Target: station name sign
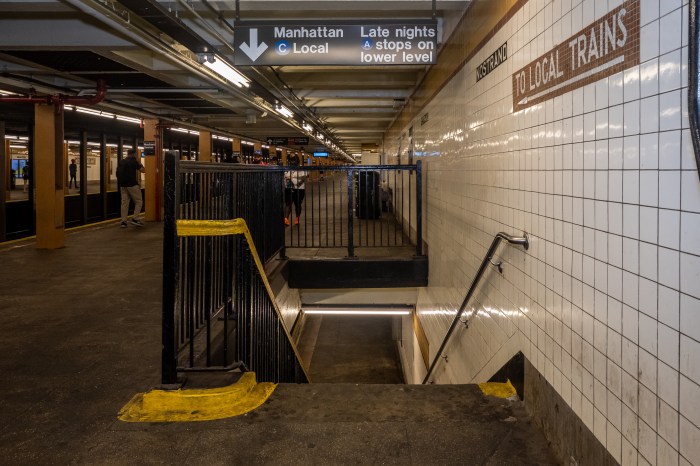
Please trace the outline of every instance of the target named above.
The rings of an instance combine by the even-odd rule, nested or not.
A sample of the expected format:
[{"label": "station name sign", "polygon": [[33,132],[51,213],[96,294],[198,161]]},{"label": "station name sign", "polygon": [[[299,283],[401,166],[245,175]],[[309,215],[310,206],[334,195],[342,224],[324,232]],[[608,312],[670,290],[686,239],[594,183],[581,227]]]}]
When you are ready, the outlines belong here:
[{"label": "station name sign", "polygon": [[513,111],[515,112],[609,76],[638,64],[640,60],[640,9],[638,0],[629,0],[572,36],[512,75],[513,103]]},{"label": "station name sign", "polygon": [[436,63],[438,34],[437,21],[409,22],[378,22],[374,21],[346,23],[341,24],[293,23],[276,21],[272,22],[240,23],[235,27],[234,40],[234,64],[239,66],[298,65],[428,65]]},{"label": "station name sign", "polygon": [[507,43],[504,43],[494,52],[476,68],[476,81],[478,82],[489,74],[504,62],[507,60]]}]

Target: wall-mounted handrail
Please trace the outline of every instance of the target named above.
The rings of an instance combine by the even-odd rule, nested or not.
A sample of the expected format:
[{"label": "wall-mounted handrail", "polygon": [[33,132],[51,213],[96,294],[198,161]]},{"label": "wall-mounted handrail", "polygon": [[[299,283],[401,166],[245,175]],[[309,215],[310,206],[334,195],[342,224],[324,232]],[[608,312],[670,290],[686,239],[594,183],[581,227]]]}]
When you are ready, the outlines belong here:
[{"label": "wall-mounted handrail", "polygon": [[431,364],[427,373],[422,383],[424,384],[428,382],[437,364],[442,357],[442,353],[457,325],[461,320],[462,315],[476,290],[477,286],[489,264],[497,265],[500,272],[500,263],[493,264],[492,259],[502,239],[511,244],[520,245],[526,250],[529,248],[529,239],[526,233],[521,237],[512,236],[502,232],[498,232],[495,236],[487,253],[483,260],[459,309]]},{"label": "wall-mounted handrail", "polygon": [[700,116],[699,75],[700,71],[699,67],[700,59],[700,19],[699,14],[700,0],[691,0],[689,4],[689,42],[688,59],[689,63],[688,90],[689,123],[698,173],[700,177]]}]

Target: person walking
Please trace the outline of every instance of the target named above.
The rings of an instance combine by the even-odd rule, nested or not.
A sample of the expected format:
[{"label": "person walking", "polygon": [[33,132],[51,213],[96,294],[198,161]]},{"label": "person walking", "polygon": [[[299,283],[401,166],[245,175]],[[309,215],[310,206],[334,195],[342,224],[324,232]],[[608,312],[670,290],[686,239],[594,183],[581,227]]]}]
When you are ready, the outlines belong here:
[{"label": "person walking", "polygon": [[70,177],[69,182],[69,188],[70,190],[72,184],[76,189],[78,188],[77,183],[77,164],[75,163],[75,159],[71,159],[71,162],[69,166],[69,173]]},{"label": "person walking", "polygon": [[116,173],[121,196],[121,228],[127,228],[127,218],[130,201],[134,201],[134,213],[131,222],[133,225],[141,227],[143,224],[139,217],[143,203],[141,189],[139,181],[139,173],[145,172],[143,165],[136,158],[136,149],[129,149],[126,157],[118,162]]},{"label": "person walking", "polygon": [[29,164],[30,163],[26,163],[22,169],[23,187],[23,192],[27,192],[28,187],[31,176],[31,170]]},{"label": "person walking", "polygon": [[[295,212],[294,225],[299,225],[299,218],[302,211],[302,207],[305,195],[305,182],[307,175],[306,171],[294,170],[289,170],[285,172],[285,203],[284,222],[285,226],[289,226],[291,216],[292,204],[294,204]],[[298,155],[294,152],[288,159],[289,166],[298,167],[301,163]]]}]

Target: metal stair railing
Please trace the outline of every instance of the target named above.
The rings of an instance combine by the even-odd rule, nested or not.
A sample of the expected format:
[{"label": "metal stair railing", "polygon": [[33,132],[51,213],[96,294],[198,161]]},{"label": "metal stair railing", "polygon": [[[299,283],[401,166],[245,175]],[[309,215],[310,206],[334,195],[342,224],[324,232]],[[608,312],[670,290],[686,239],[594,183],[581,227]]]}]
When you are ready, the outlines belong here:
[{"label": "metal stair railing", "polygon": [[201,238],[224,237],[241,234],[246,243],[241,250],[238,272],[234,276],[234,286],[238,283],[237,290],[233,293],[237,298],[235,317],[237,322],[237,331],[236,352],[244,367],[255,372],[258,380],[280,383],[306,383],[310,381],[290,332],[287,328],[248,228],[244,219],[229,220],[177,220],[177,237]]},{"label": "metal stair railing", "polygon": [[467,293],[436,354],[422,383],[425,384],[429,381],[432,374],[440,359],[446,358],[442,354],[454,331],[457,325],[461,321],[468,326],[468,321],[462,321],[461,318],[475,292],[478,285],[486,269],[489,264],[496,266],[501,273],[502,271],[502,262],[498,262],[494,263],[492,259],[501,241],[504,240],[511,244],[523,246],[526,251],[529,247],[529,239],[526,233],[521,237],[512,236],[502,232],[498,232],[495,236],[475,276]]},{"label": "metal stair railing", "polygon": [[690,131],[698,173],[700,177],[700,88],[699,84],[700,78],[700,4],[700,0],[691,0],[689,3],[689,30],[688,53],[688,103]]}]

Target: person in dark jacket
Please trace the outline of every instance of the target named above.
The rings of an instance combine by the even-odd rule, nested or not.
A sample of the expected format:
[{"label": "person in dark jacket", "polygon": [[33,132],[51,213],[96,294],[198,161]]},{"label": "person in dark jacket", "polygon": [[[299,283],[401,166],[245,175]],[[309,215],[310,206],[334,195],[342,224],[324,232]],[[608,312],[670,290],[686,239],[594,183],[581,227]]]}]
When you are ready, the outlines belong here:
[{"label": "person in dark jacket", "polygon": [[126,228],[128,212],[130,201],[134,201],[134,214],[131,221],[132,224],[138,226],[144,226],[139,217],[143,203],[139,177],[139,173],[144,172],[144,167],[136,157],[136,150],[131,148],[128,152],[127,157],[119,161],[116,173],[121,196],[121,228]]},{"label": "person in dark jacket", "polygon": [[77,181],[77,165],[75,161],[75,159],[71,159],[71,162],[69,166],[69,173],[70,177],[69,182],[69,190],[71,187],[71,185],[76,188],[78,188]]}]

